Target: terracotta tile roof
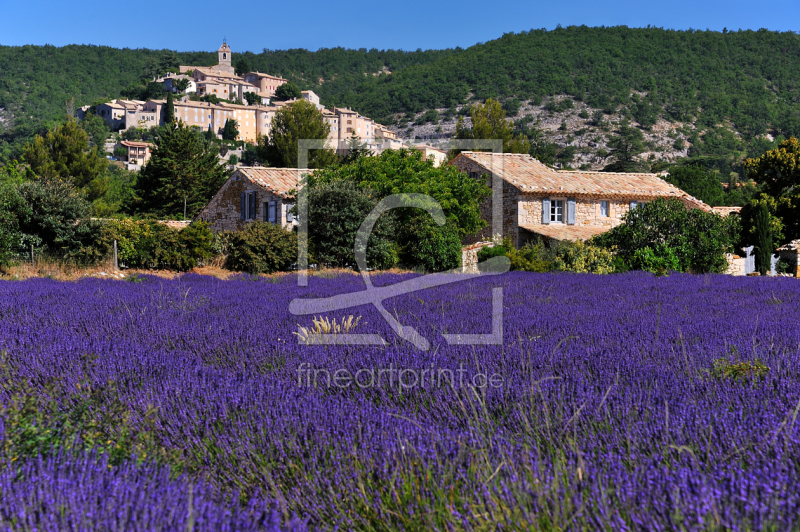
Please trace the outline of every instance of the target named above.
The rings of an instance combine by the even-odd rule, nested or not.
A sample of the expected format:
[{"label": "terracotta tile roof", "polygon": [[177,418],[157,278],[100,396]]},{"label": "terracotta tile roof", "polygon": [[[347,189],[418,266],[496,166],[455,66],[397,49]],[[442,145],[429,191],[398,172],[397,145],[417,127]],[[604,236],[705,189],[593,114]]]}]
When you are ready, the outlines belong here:
[{"label": "terracotta tile roof", "polygon": [[273,79],[279,80],[286,81],[284,77],[283,79],[282,77],[254,71],[255,72],[249,72],[245,75],[255,75],[259,77],[263,77]]},{"label": "terracotta tile roof", "polygon": [[552,169],[526,154],[497,154],[485,152],[462,152],[451,164],[463,157],[475,162],[516,187],[523,193],[567,193],[579,195],[601,195],[605,197],[631,197],[642,198],[673,197],[681,199],[701,209],[711,211],[710,207],[662,179],[658,175],[649,173],[633,173],[562,171]]},{"label": "terracotta tile roof", "polygon": [[736,213],[737,214],[740,212],[742,207],[732,206],[720,206],[716,207],[712,207],[712,212],[716,213],[722,216],[727,216],[727,215]]},{"label": "terracotta tile roof", "polygon": [[302,176],[313,173],[314,169],[276,168],[254,167],[239,167],[234,173],[232,177],[243,177],[254,183],[269,190],[280,197],[287,197],[291,191],[296,189]]},{"label": "terracotta tile roof", "polygon": [[129,147],[148,147],[152,148],[156,146],[152,143],[146,142],[132,141],[124,140],[120,142],[121,145]]},{"label": "terracotta tile roof", "polygon": [[550,224],[532,224],[530,225],[520,225],[520,227],[539,235],[556,240],[585,240],[610,230],[610,227],[603,227],[580,225]]},{"label": "terracotta tile roof", "polygon": [[217,67],[195,67],[193,70],[201,73],[207,76],[215,77],[220,78],[234,78],[243,80],[243,78],[234,74],[229,73],[224,71]]},{"label": "terracotta tile roof", "polygon": [[794,240],[778,248],[778,251],[792,251],[800,249],[800,240]]},{"label": "terracotta tile roof", "polygon": [[165,225],[170,228],[180,230],[187,227],[191,224],[191,221],[160,220],[158,223]]}]

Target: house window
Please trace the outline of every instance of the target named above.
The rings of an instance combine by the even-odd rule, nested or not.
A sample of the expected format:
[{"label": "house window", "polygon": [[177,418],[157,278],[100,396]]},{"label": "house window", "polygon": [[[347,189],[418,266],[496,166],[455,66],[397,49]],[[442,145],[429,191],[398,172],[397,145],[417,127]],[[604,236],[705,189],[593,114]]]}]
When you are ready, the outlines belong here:
[{"label": "house window", "polygon": [[550,204],[550,219],[551,223],[563,223],[564,219],[564,200],[559,200],[551,199]]},{"label": "house window", "polygon": [[294,217],[291,211],[291,209],[295,206],[292,204],[287,204],[285,205],[286,211],[286,215],[285,219],[287,223],[292,223],[294,219]]},{"label": "house window", "polygon": [[601,201],[600,204],[600,216],[603,217],[608,217],[609,215],[609,202],[607,201]]},{"label": "house window", "polygon": [[630,210],[633,210],[637,208],[640,204],[640,202],[636,201],[631,201],[630,204]]},{"label": "house window", "polygon": [[257,210],[256,191],[247,191],[241,193],[241,220],[255,220],[257,217]]},{"label": "house window", "polygon": [[273,224],[277,223],[276,208],[276,201],[271,201],[264,204],[266,208],[265,209],[265,221]]}]

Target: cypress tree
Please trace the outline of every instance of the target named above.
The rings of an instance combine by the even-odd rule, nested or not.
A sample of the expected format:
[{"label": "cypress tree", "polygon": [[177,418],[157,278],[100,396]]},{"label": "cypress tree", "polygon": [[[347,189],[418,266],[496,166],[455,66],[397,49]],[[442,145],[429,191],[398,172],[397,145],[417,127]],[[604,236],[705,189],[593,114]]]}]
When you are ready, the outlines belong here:
[{"label": "cypress tree", "polygon": [[174,123],[175,119],[175,113],[172,92],[168,92],[166,103],[165,118],[165,124],[170,124]]},{"label": "cypress tree", "polygon": [[765,276],[771,269],[771,260],[773,249],[772,233],[768,209],[766,204],[760,203],[756,208],[754,215],[755,253],[756,270]]}]

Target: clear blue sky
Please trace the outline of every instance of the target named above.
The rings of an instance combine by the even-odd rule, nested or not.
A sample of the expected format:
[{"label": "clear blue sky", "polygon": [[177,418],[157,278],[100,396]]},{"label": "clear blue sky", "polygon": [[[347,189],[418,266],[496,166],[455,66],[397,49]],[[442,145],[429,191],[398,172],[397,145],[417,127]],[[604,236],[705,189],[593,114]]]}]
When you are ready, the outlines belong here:
[{"label": "clear blue sky", "polygon": [[303,0],[282,2],[199,0],[176,2],[133,0],[122,2],[111,0],[0,0],[0,45],[45,44],[93,44],[117,47],[215,51],[224,36],[234,51],[297,48],[317,49],[324,47],[417,49],[465,47],[497,38],[506,32],[517,32],[535,28],[553,29],[557,24],[598,26],[623,25],[639,28],[649,25],[678,29],[745,29],[800,30],[800,2],[793,0],[766,3],[749,0],[676,0],[656,2],[649,0],[552,0],[516,1],[506,0],[476,1],[472,0],[342,1]]}]

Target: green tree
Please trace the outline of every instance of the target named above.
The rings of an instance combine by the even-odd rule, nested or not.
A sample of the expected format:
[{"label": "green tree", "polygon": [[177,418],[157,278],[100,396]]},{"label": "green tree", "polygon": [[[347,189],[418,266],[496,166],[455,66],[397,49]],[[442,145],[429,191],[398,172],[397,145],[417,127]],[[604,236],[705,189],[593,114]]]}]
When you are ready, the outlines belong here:
[{"label": "green tree", "polygon": [[[378,203],[376,193],[349,181],[338,180],[330,182],[315,182],[308,187],[308,235],[312,259],[328,267],[350,268],[357,269],[354,252],[357,233],[367,216]],[[371,268],[388,269],[397,263],[397,251],[391,239],[394,234],[394,213],[386,213],[379,218],[369,237],[366,252],[367,265]]]},{"label": "green tree", "polygon": [[242,76],[246,73],[251,72],[251,67],[249,63],[246,58],[240,57],[236,62],[234,66],[235,70],[235,74],[238,76]]},{"label": "green tree", "polygon": [[227,119],[224,126],[222,134],[222,139],[225,140],[235,141],[239,135],[238,126],[237,121],[233,119]]},{"label": "green tree", "polygon": [[[296,168],[298,163],[298,141],[305,139],[327,140],[330,130],[330,126],[324,119],[322,114],[312,103],[305,100],[298,100],[278,110],[273,119],[269,138],[260,137],[258,142],[259,156],[264,160],[270,161],[270,166]],[[310,168],[320,168],[332,164],[336,161],[336,155],[330,148],[310,150],[308,162]]]},{"label": "green tree", "polygon": [[43,137],[37,135],[31,143],[27,145],[23,151],[24,160],[30,165],[31,172],[40,177],[48,179],[59,178],[68,180],[79,187],[85,186],[102,173],[105,169],[108,163],[107,159],[99,154],[97,147],[90,149],[89,144],[89,137],[73,118],[68,118],[65,123],[52,129]]},{"label": "green tree", "polygon": [[771,258],[774,251],[769,211],[765,203],[760,203],[755,210],[754,228],[755,238],[755,258],[756,268],[763,276],[771,271]]},{"label": "green tree", "polygon": [[243,231],[225,233],[219,236],[228,241],[226,252],[226,267],[235,271],[242,271],[253,274],[266,273],[288,270],[291,264],[297,260],[297,234],[277,225],[260,221],[249,222]]},{"label": "green tree", "polygon": [[187,78],[180,78],[176,80],[175,79],[174,85],[176,89],[180,92],[185,92],[188,88],[190,84],[190,80]]},{"label": "green tree", "polygon": [[679,199],[659,199],[640,205],[624,214],[623,223],[604,234],[594,237],[591,243],[612,249],[627,265],[636,267],[638,259],[644,258],[639,250],[650,248],[654,254],[662,253],[649,260],[664,259],[667,264],[672,253],[678,258],[681,271],[690,271],[695,273],[722,272],[728,266],[724,254],[733,250],[733,246],[739,239],[737,216],[724,217],[697,209],[688,209]]},{"label": "green tree", "polygon": [[725,204],[725,194],[722,184],[713,173],[707,171],[698,165],[687,165],[685,166],[676,166],[671,168],[668,175],[665,180],[671,183],[692,196],[712,206],[720,206]]},{"label": "green tree", "polygon": [[38,180],[25,182],[18,187],[19,194],[25,204],[24,210],[18,217],[20,231],[22,235],[22,250],[26,252],[31,244],[39,251],[44,251],[61,258],[70,256],[78,258],[83,256],[84,249],[91,247],[99,230],[97,222],[91,220],[91,205],[82,192],[67,181],[46,178]]},{"label": "green tree", "polygon": [[171,50],[167,50],[162,52],[158,65],[158,74],[165,74],[168,72],[177,72],[180,64],[180,60],[177,53]]},{"label": "green tree", "polygon": [[[747,159],[744,163],[748,176],[760,184],[767,196],[774,199],[774,208],[770,209],[773,215],[779,218],[784,229],[782,237],[788,240],[800,239],[800,142],[795,138],[790,138],[780,143],[776,149],[769,150],[756,159]],[[754,224],[757,217],[753,215],[752,220]],[[773,237],[778,238],[774,233]]]},{"label": "green tree", "polygon": [[165,109],[164,124],[173,124],[175,121],[175,113],[173,97],[172,92],[168,92],[166,102]]},{"label": "green tree", "polygon": [[8,266],[13,257],[13,253],[21,248],[23,239],[20,230],[20,220],[24,221],[30,216],[28,207],[19,193],[15,183],[0,179],[0,268]]},{"label": "green tree", "polygon": [[639,129],[630,126],[627,122],[623,122],[609,141],[608,144],[613,162],[605,167],[602,171],[613,172],[634,172],[642,170],[642,164],[635,158],[644,151],[643,134]]},{"label": "green tree", "polygon": [[261,103],[261,97],[257,93],[251,92],[245,92],[243,95],[248,105],[257,105]]},{"label": "green tree", "polygon": [[372,156],[372,151],[367,146],[366,142],[362,143],[356,135],[354,131],[347,141],[347,153],[341,157],[341,162],[344,164],[348,164],[361,157]]},{"label": "green tree", "polygon": [[229,176],[226,164],[219,162],[218,149],[215,144],[206,142],[200,135],[181,122],[165,127],[156,142],[156,147],[151,158],[139,173],[135,189],[137,197],[135,208],[137,212],[165,216],[182,214],[185,200],[187,216],[192,217],[202,209],[219,189]]},{"label": "green tree", "polygon": [[80,127],[88,134],[90,141],[90,147],[96,147],[99,153],[103,154],[105,143],[110,133],[109,129],[102,118],[92,113],[87,113],[84,119],[80,123]]},{"label": "green tree", "polygon": [[294,99],[298,99],[298,100],[302,98],[302,94],[299,88],[291,82],[287,82],[279,86],[276,90],[274,95],[274,99],[278,101],[286,101]]},{"label": "green tree", "polygon": [[527,138],[520,134],[515,135],[513,123],[506,118],[506,113],[499,102],[490,98],[483,104],[475,104],[470,110],[472,128],[467,128],[464,123],[463,118],[459,117],[456,126],[455,139],[477,139],[502,140],[504,153],[530,153],[530,144]]},{"label": "green tree", "polygon": [[[387,150],[375,157],[361,157],[348,164],[323,169],[316,172],[308,178],[310,183],[342,181],[349,181],[373,191],[380,198],[399,193],[417,193],[429,195],[441,206],[447,219],[458,229],[460,237],[474,234],[486,225],[480,210],[480,205],[490,194],[490,190],[483,182],[471,178],[465,173],[450,165],[435,167],[431,161],[423,160],[420,150]],[[398,209],[399,224],[407,226],[412,217],[416,216],[420,211],[414,208]]]}]

